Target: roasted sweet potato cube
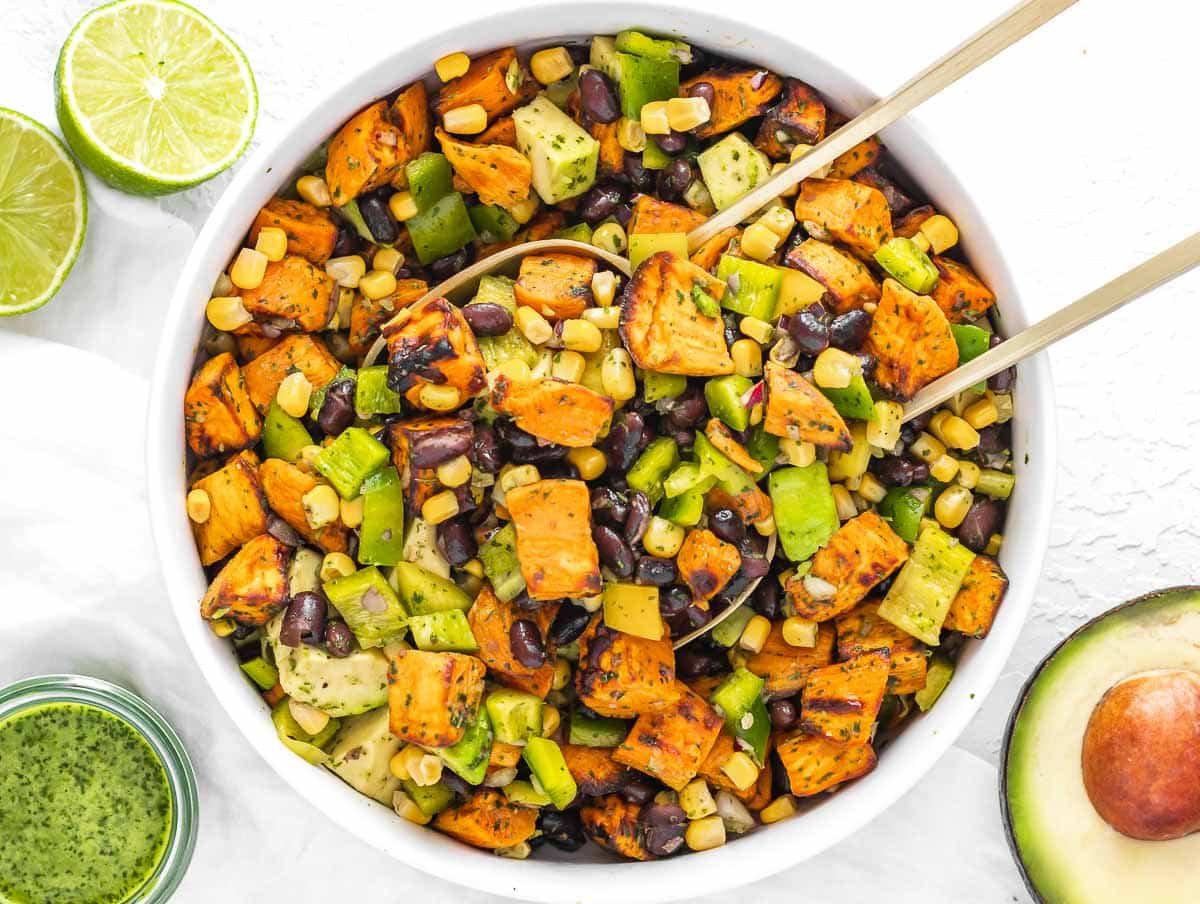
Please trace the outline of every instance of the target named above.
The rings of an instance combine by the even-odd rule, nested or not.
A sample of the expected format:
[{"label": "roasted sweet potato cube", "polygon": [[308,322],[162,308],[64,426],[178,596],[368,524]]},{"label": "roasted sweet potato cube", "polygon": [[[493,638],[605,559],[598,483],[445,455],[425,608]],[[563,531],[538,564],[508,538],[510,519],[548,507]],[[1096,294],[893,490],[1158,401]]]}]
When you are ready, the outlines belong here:
[{"label": "roasted sweet potato cube", "polygon": [[350,311],[348,342],[351,353],[358,358],[363,358],[367,353],[380,333],[381,326],[392,318],[398,310],[408,307],[428,293],[429,287],[425,280],[410,278],[397,279],[397,287],[394,293],[379,299],[369,299],[360,293],[356,293]]},{"label": "roasted sweet potato cube", "polygon": [[669,639],[649,640],[609,629],[598,614],[580,639],[579,667],[576,674],[576,687],[580,701],[597,714],[619,718],[632,718],[658,707],[674,702],[681,690],[676,682],[674,652]]},{"label": "roasted sweet potato cube", "polygon": [[613,754],[614,760],[656,778],[675,790],[679,790],[694,778],[720,733],[724,720],[708,702],[694,693],[681,682],[676,682],[678,698],[673,702],[639,716],[626,738]]},{"label": "roasted sweet potato cube", "polygon": [[769,71],[759,68],[729,69],[710,70],[680,84],[680,94],[687,97],[690,87],[703,82],[710,84],[715,92],[714,102],[710,105],[711,115],[708,121],[694,130],[695,136],[704,139],[729,132],[751,119],[763,115],[773,99],[780,94],[783,86],[782,79]]},{"label": "roasted sweet potato cube", "polygon": [[258,476],[267,501],[271,509],[307,540],[327,552],[345,552],[349,549],[350,531],[338,520],[315,530],[309,524],[303,507],[303,496],[315,488],[318,482],[313,475],[284,460],[271,458],[263,462],[258,469]]},{"label": "roasted sweet potato cube", "polygon": [[266,624],[272,616],[287,604],[289,596],[287,570],[293,549],[264,532],[247,542],[221,569],[210,585],[201,603],[201,613],[204,618],[213,619],[229,617],[242,624],[257,626]]},{"label": "roasted sweet potato cube", "polygon": [[759,652],[751,655],[746,664],[747,669],[765,680],[764,693],[772,699],[793,696],[802,690],[809,674],[814,670],[828,665],[833,662],[835,632],[832,625],[821,625],[818,631],[816,643],[813,647],[796,647],[789,644],[783,639],[782,622],[774,622],[767,639]]},{"label": "roasted sweet potato cube", "polygon": [[499,144],[489,145],[456,140],[439,127],[435,134],[456,175],[462,179],[483,204],[511,207],[527,199],[531,190],[532,166],[529,159],[514,148]]},{"label": "roasted sweet potato cube", "polygon": [[705,217],[689,207],[660,200],[649,194],[640,194],[634,199],[633,210],[628,226],[628,234],[687,233],[705,221]]},{"label": "roasted sweet potato cube", "polygon": [[625,152],[617,137],[619,121],[608,123],[589,122],[587,126],[589,132],[599,145],[598,164],[598,171],[600,175],[615,175],[623,173]]},{"label": "roasted sweet potato cube", "polygon": [[726,425],[716,418],[710,418],[705,427],[705,435],[716,449],[740,467],[754,475],[760,474],[763,470],[762,464],[752,457],[746,448],[737,439]]},{"label": "roasted sweet potato cube", "polygon": [[220,469],[196,481],[190,489],[206,492],[212,505],[207,521],[199,524],[191,523],[202,565],[206,566],[218,561],[256,536],[265,532],[267,527],[267,501],[257,475],[258,457],[248,450],[235,455]]},{"label": "roasted sweet potato cube", "polygon": [[515,235],[515,240],[526,242],[538,241],[552,237],[556,233],[566,227],[567,221],[566,213],[562,210],[554,208],[540,211],[532,218],[523,230]]},{"label": "roasted sweet potato cube", "polygon": [[831,165],[827,178],[832,179],[850,179],[866,168],[877,162],[882,155],[884,150],[883,145],[876,136],[871,136],[836,158]]},{"label": "roasted sweet potato cube", "polygon": [[441,86],[433,104],[434,112],[441,117],[449,110],[476,104],[483,106],[489,122],[510,112],[533,97],[539,88],[538,83],[523,70],[518,60],[515,48],[509,47],[475,58],[465,74]]},{"label": "roasted sweet potato cube", "polygon": [[474,137],[474,141],[480,144],[496,144],[516,148],[517,144],[515,126],[515,122],[512,116],[508,115],[490,122],[485,131]]},{"label": "roasted sweet potato cube", "polygon": [[976,275],[967,265],[946,257],[934,255],[932,260],[939,272],[939,280],[930,294],[951,323],[961,323],[975,320],[982,316],[996,302],[996,296]]},{"label": "roasted sweet potato cube", "polygon": [[740,234],[740,230],[736,227],[728,227],[719,232],[693,252],[689,258],[692,263],[707,271],[711,271],[717,267],[721,256],[725,253],[733,239],[737,238]]},{"label": "roasted sweet potato cube", "polygon": [[846,744],[862,744],[868,741],[887,687],[890,668],[888,650],[874,650],[849,660],[814,670],[808,677],[802,696],[800,727],[804,731]]},{"label": "roasted sweet potato cube", "polygon": [[195,454],[203,458],[241,450],[256,443],[261,434],[262,422],[247,390],[243,374],[230,353],[222,353],[206,361],[193,378],[185,395],[184,404],[185,429],[188,445]]},{"label": "roasted sweet potato cube", "polygon": [[830,400],[806,379],[795,371],[773,362],[767,362],[764,367],[764,397],[765,409],[763,426],[766,433],[803,442],[810,442],[819,447],[848,452],[852,445],[852,439],[847,425]]},{"label": "roasted sweet potato cube", "polygon": [[641,860],[654,859],[643,844],[641,827],[638,820],[642,805],[627,802],[619,795],[613,794],[598,798],[581,807],[580,814],[584,831],[591,840],[604,849],[630,859]]},{"label": "roasted sweet potato cube", "polygon": [[796,733],[778,743],[777,753],[787,773],[792,793],[799,797],[806,797],[830,790],[845,782],[865,775],[873,769],[877,761],[875,751],[869,744],[847,745],[836,743],[818,735]]},{"label": "roasted sweet potato cube", "polygon": [[501,791],[485,788],[477,791],[460,805],[442,811],[432,820],[434,828],[460,841],[478,848],[493,849],[510,847],[527,840],[536,833],[538,812],[535,808],[517,806],[509,802]]},{"label": "roasted sweet potato cube", "polygon": [[888,691],[895,694],[908,694],[924,688],[927,668],[927,649],[917,640],[877,615],[878,601],[868,601],[836,619],[838,660],[849,660],[874,650],[888,650],[890,659]]},{"label": "roasted sweet potato cube", "polygon": [[983,637],[988,633],[1008,587],[1007,577],[997,562],[988,556],[977,555],[971,564],[956,596],[952,602],[943,625],[944,629],[958,632],[975,637]]},{"label": "roasted sweet potato cube", "polygon": [[958,366],[958,350],[948,319],[934,298],[914,294],[894,279],[885,279],[881,299],[874,314],[864,349],[877,359],[875,378],[877,384],[900,401],[906,401],[924,386]]},{"label": "roasted sweet potato cube", "polygon": [[771,782],[772,770],[770,753],[773,746],[768,738],[766,761],[760,770],[758,780],[747,789],[739,789],[721,768],[731,755],[740,749],[732,737],[726,730],[722,730],[706,758],[699,768],[698,775],[706,780],[713,789],[726,791],[737,797],[754,810],[760,809],[771,801]]},{"label": "roasted sweet potato cube", "polygon": [[242,371],[251,400],[260,412],[266,413],[282,382],[289,374],[298,371],[305,375],[315,390],[329,383],[339,371],[340,365],[319,337],[308,334],[289,334],[270,349],[245,365]]},{"label": "roasted sweet potato cube", "polygon": [[919,232],[920,226],[924,221],[935,215],[935,209],[929,205],[923,205],[910,210],[895,226],[895,235],[911,238]]},{"label": "roasted sweet potato cube", "polygon": [[792,148],[797,144],[816,145],[826,136],[826,106],[814,89],[801,81],[789,79],[784,82],[781,99],[767,111],[759,128],[755,142],[756,146],[774,160],[785,160],[789,158]]},{"label": "roasted sweet potato cube", "polygon": [[577,784],[580,793],[589,796],[600,796],[617,792],[626,784],[632,775],[630,769],[616,760],[613,756],[618,748],[603,748],[569,744],[563,744],[561,749],[569,771]]},{"label": "roasted sweet potato cube", "polygon": [[276,227],[284,230],[287,236],[287,252],[301,256],[319,265],[329,258],[336,242],[338,229],[328,212],[302,201],[273,198],[262,208],[251,227],[249,242],[253,247],[263,227]]},{"label": "roasted sweet potato cube", "polygon": [[755,524],[772,515],[773,507],[770,497],[756,484],[734,495],[729,493],[719,486],[715,487],[709,491],[705,498],[705,507],[710,513],[721,508],[729,508],[736,512],[745,524]]},{"label": "roasted sweet potato cube", "polygon": [[678,578],[689,587],[696,602],[705,604],[720,592],[738,570],[741,564],[741,555],[736,546],[721,540],[708,529],[693,529],[688,532],[677,555]]},{"label": "roasted sweet potato cube", "polygon": [[536,601],[594,596],[602,590],[598,552],[591,535],[590,496],[586,483],[579,480],[554,479],[539,481],[507,491],[505,503],[516,530],[517,553],[529,596]]},{"label": "roasted sweet potato cube", "polygon": [[[258,321],[270,320],[275,327],[306,332],[316,332],[324,329],[331,319],[336,303],[335,282],[325,271],[301,256],[289,254],[279,261],[268,263],[263,280],[255,289],[240,289],[241,300],[248,312]],[[247,332],[254,332],[255,323],[240,328]]]},{"label": "roasted sweet potato cube", "polygon": [[426,500],[443,488],[436,476],[436,466],[455,456],[447,456],[444,450],[469,446],[473,436],[473,426],[468,422],[453,416],[435,416],[389,422],[387,429],[387,443],[392,451],[392,459],[404,489],[406,505],[410,511],[419,511]]},{"label": "roasted sweet potato cube", "polygon": [[415,407],[426,408],[420,397],[421,388],[427,384],[449,385],[457,389],[463,402],[477,395],[486,385],[485,363],[474,335],[458,307],[443,298],[427,298],[405,310],[405,316],[393,319],[382,328],[388,351],[388,385]]},{"label": "roasted sweet potato cube", "polygon": [[451,746],[461,740],[467,725],[476,715],[483,691],[486,670],[482,661],[471,655],[449,652],[434,652],[400,649],[390,655],[388,683],[389,724],[391,733],[406,742],[434,748]]},{"label": "roasted sweet potato cube", "polygon": [[402,133],[389,116],[387,101],[380,100],[363,109],[350,118],[329,143],[325,175],[334,205],[343,206],[363,193],[382,187],[391,181],[402,166]]},{"label": "roasted sweet potato cube", "polygon": [[832,308],[838,314],[861,308],[868,302],[878,302],[880,295],[880,287],[867,267],[855,258],[842,252],[831,244],[810,238],[790,249],[785,256],[785,265],[802,271],[824,286]]},{"label": "roasted sweet potato cube", "polygon": [[282,335],[269,336],[250,334],[235,334],[234,338],[238,361],[244,364],[258,357],[271,349],[281,341]]},{"label": "roasted sweet potato cube", "polygon": [[719,302],[725,291],[725,284],[697,266],[671,252],[657,252],[640,265],[623,294],[620,333],[634,361],[643,369],[688,376],[713,376],[733,373],[733,364],[724,336],[724,323],[720,316],[706,316],[695,304],[693,292],[703,291]]},{"label": "roasted sweet potato cube", "polygon": [[400,138],[396,153],[396,169],[390,180],[393,186],[399,189],[407,188],[407,177],[404,166],[429,149],[431,145],[430,115],[427,91],[424,83],[418,80],[400,92],[392,104],[389,112],[391,120],[397,127]]},{"label": "roasted sweet potato cube", "polygon": [[489,757],[489,768],[502,768],[513,767],[519,764],[522,758],[523,747],[495,740],[494,739]]},{"label": "roasted sweet potato cube", "polygon": [[575,448],[591,446],[607,433],[613,413],[613,400],[580,384],[550,378],[515,382],[502,375],[493,383],[491,401],[495,410],[512,417],[518,427],[544,441]]},{"label": "roasted sweet potato cube", "polygon": [[518,304],[531,307],[551,320],[565,320],[579,317],[592,301],[591,282],[597,268],[595,259],[567,253],[552,252],[525,256],[521,263],[519,274],[514,286],[515,297]]},{"label": "roasted sweet potato cube", "polygon": [[533,620],[544,639],[558,609],[558,604],[545,604],[533,612],[518,611],[513,603],[500,601],[486,583],[468,612],[468,621],[479,647],[478,656],[486,665],[493,678],[506,686],[545,698],[551,688],[555,670],[552,644],[547,643],[549,655],[542,666],[531,668],[521,663],[513,654],[510,639],[510,630],[514,622],[521,619]]},{"label": "roasted sweet potato cube", "polygon": [[785,588],[796,614],[817,621],[827,621],[852,609],[880,582],[908,559],[908,546],[892,529],[889,524],[873,511],[868,510],[842,524],[813,558],[811,575],[833,586],[834,590],[832,597],[814,597],[810,591],[811,583],[798,576],[791,578]]},{"label": "roasted sweet potato cube", "polygon": [[885,198],[882,193],[871,187],[849,180],[809,178],[802,182],[795,206],[795,214],[798,221],[816,223],[837,241],[845,245],[861,258],[868,258],[886,241],[892,237],[891,215]]}]

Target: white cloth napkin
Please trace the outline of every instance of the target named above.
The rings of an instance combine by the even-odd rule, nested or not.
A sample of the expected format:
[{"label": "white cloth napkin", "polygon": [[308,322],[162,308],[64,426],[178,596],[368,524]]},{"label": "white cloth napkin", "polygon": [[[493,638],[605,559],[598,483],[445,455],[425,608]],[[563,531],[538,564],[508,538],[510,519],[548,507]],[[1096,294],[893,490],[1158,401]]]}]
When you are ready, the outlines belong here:
[{"label": "white cloth napkin", "polygon": [[[129,686],[159,708],[181,735],[195,763],[200,791],[200,835],[192,868],[176,899],[181,902],[256,901],[400,900],[400,896],[433,904],[498,902],[502,899],[461,889],[393,861],[336,827],[280,781],[245,742],[195,668],[169,611],[149,530],[142,466],[146,383],[102,358],[67,346],[0,332],[0,386],[7,387],[0,422],[0,589],[4,624],[0,631],[0,684],[43,672],[80,672]],[[746,901],[844,904],[879,897],[900,904],[961,899],[987,904],[1025,899],[1005,846],[998,811],[995,770],[981,759],[956,748],[915,789],[873,825],[814,860],[737,892]],[[727,895],[705,900],[727,904]]]}]

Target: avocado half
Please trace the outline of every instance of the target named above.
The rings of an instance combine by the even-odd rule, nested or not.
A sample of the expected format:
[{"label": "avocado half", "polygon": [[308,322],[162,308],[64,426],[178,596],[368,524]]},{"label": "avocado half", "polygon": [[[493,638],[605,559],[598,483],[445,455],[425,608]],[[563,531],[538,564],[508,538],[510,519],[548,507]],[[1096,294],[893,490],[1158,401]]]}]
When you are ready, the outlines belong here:
[{"label": "avocado half", "polygon": [[1082,765],[1083,738],[1091,713],[1109,688],[1131,675],[1158,669],[1188,669],[1200,673],[1200,587],[1178,587],[1137,598],[1080,627],[1045,658],[1027,682],[1008,725],[1001,769],[1001,803],[1009,844],[1032,896],[1047,904],[1098,904],[1138,902],[1165,904],[1197,901],[1196,883],[1200,861],[1200,832],[1170,841],[1138,841],[1114,831],[1095,811],[1084,787]]}]

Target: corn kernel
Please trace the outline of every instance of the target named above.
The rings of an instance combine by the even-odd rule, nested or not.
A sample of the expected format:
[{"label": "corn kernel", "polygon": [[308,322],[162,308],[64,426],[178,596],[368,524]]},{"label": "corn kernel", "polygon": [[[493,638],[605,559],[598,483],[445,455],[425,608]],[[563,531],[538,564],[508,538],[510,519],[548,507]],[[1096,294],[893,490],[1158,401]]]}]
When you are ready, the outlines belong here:
[{"label": "corn kernel", "polygon": [[284,412],[295,418],[300,418],[307,414],[312,393],[313,387],[304,373],[297,371],[286,376],[280,383],[276,393],[276,400]]},{"label": "corn kernel", "polygon": [[816,458],[816,448],[813,443],[794,440],[786,437],[780,439],[779,450],[789,465],[797,467],[806,467],[812,464]]},{"label": "corn kernel", "polygon": [[684,192],[683,199],[688,206],[697,212],[709,217],[716,212],[716,207],[710,192],[703,180],[697,178],[692,181]]},{"label": "corn kernel", "polygon": [[883,500],[887,492],[887,487],[872,474],[868,471],[862,477],[858,490],[858,492],[868,503],[877,504]]},{"label": "corn kernel", "polygon": [[775,533],[776,529],[775,519],[773,515],[768,515],[753,523],[753,527],[759,535],[768,537]]},{"label": "corn kernel", "polygon": [[223,296],[211,298],[206,306],[206,317],[213,327],[220,331],[231,332],[252,321],[252,317],[245,307],[240,296]]},{"label": "corn kernel", "polygon": [[621,310],[619,306],[612,305],[605,307],[595,307],[586,309],[581,315],[583,319],[602,330],[617,330],[620,322]]},{"label": "corn kernel", "polygon": [[684,811],[689,820],[701,819],[717,813],[717,806],[706,781],[702,778],[695,778],[679,791],[679,805]]},{"label": "corn kernel", "polygon": [[498,856],[508,859],[522,860],[527,859],[532,855],[533,847],[526,841],[522,841],[516,844],[494,849],[494,853]]},{"label": "corn kernel", "polygon": [[995,557],[999,555],[1003,542],[1003,538],[1001,534],[992,534],[984,551],[987,556]]},{"label": "corn kernel", "polygon": [[954,478],[958,471],[958,461],[948,454],[943,454],[936,460],[929,465],[930,475],[939,482],[944,483],[948,483]]},{"label": "corn kernel", "polygon": [[369,300],[379,300],[395,293],[397,282],[393,273],[385,270],[372,270],[360,279],[358,287],[360,292]]},{"label": "corn kernel", "polygon": [[524,336],[534,345],[541,345],[549,341],[553,334],[553,330],[546,318],[533,308],[526,306],[519,306],[516,312],[515,319],[517,327]]},{"label": "corn kernel", "polygon": [[337,520],[340,515],[340,499],[336,491],[330,486],[326,484],[318,484],[302,496],[301,501],[307,523],[315,531]]},{"label": "corn kernel", "polygon": [[666,114],[671,130],[679,132],[688,132],[711,120],[711,111],[707,100],[702,97],[676,97],[666,100]]},{"label": "corn kernel", "polygon": [[268,261],[281,261],[286,254],[288,241],[286,232],[281,228],[268,226],[261,229],[255,244],[255,250],[264,255]]},{"label": "corn kernel", "polygon": [[349,528],[359,528],[362,523],[365,504],[364,497],[360,495],[351,500],[340,500],[340,519],[343,525]]},{"label": "corn kernel", "polygon": [[988,398],[984,398],[967,407],[963,413],[962,417],[972,428],[979,430],[996,423],[999,418],[999,411],[994,401]]},{"label": "corn kernel", "polygon": [[959,235],[956,225],[946,216],[939,214],[935,214],[922,222],[919,227],[919,233],[928,241],[930,249],[936,254],[940,254],[958,243]]},{"label": "corn kernel", "polygon": [[917,233],[912,236],[911,241],[923,252],[929,252],[931,248],[929,240],[924,234],[918,231]]},{"label": "corn kernel", "polygon": [[567,49],[563,45],[540,50],[533,54],[530,60],[530,69],[534,77],[543,85],[549,85],[568,77],[574,70],[574,63]]},{"label": "corn kernel", "polygon": [[[759,768],[744,751],[737,751],[729,756],[721,766],[721,770],[733,783],[739,791],[743,791],[750,787],[758,778]],[[757,619],[763,616],[756,616]]]},{"label": "corn kernel", "polygon": [[685,832],[685,841],[690,850],[699,851],[712,849],[722,846],[726,843],[726,835],[724,823],[720,816],[712,815],[699,820],[690,821]]},{"label": "corn kernel", "polygon": [[625,349],[618,347],[610,350],[605,356],[601,370],[601,383],[603,392],[618,402],[628,400],[634,397],[637,391],[635,374],[631,357]]},{"label": "corn kernel", "polygon": [[612,306],[615,296],[617,281],[616,275],[610,271],[598,270],[593,276],[591,282],[591,289],[594,302],[602,308],[607,308]]},{"label": "corn kernel", "polygon": [[484,131],[488,124],[487,112],[481,104],[476,103],[445,111],[442,117],[444,129],[449,133],[459,135],[475,135]]},{"label": "corn kernel", "polygon": [[954,529],[960,526],[965,518],[973,501],[973,495],[969,489],[955,485],[946,488],[938,497],[934,505],[934,514],[939,524],[948,529]]},{"label": "corn kernel", "polygon": [[325,271],[338,285],[347,288],[357,288],[360,281],[366,272],[366,265],[364,260],[359,254],[327,259],[325,266]]},{"label": "corn kernel", "polygon": [[943,409],[934,413],[929,422],[928,428],[931,433],[944,443],[946,442],[943,432],[943,426],[949,417],[953,417],[953,412]]},{"label": "corn kernel", "polygon": [[459,504],[453,490],[446,490],[436,494],[425,501],[421,508],[422,517],[428,524],[437,525],[457,515],[459,511]]},{"label": "corn kernel", "polygon": [[779,236],[764,224],[757,222],[752,224],[745,229],[741,238],[741,251],[750,259],[761,262],[768,260],[775,252],[781,240]]},{"label": "corn kernel", "polygon": [[628,242],[626,233],[623,227],[617,222],[608,222],[598,227],[592,234],[591,244],[596,247],[619,254],[626,250]]},{"label": "corn kernel", "polygon": [[788,207],[781,205],[771,207],[758,219],[757,223],[771,230],[781,241],[787,238],[795,227],[796,221],[794,214]]},{"label": "corn kernel", "polygon": [[528,364],[523,360],[514,358],[501,363],[489,371],[488,378],[503,376],[512,383],[521,383],[528,382],[532,377],[532,373]]},{"label": "corn kernel", "polygon": [[551,376],[555,360],[558,353],[549,349],[542,349],[539,353],[538,361],[533,368],[530,375],[535,379],[543,379]]},{"label": "corn kernel", "polygon": [[607,459],[604,453],[594,447],[572,448],[567,455],[568,461],[576,468],[580,479],[587,481],[597,479],[607,469]]},{"label": "corn kernel", "polygon": [[738,640],[738,646],[751,653],[759,653],[765,644],[771,628],[770,620],[761,615],[754,615],[745,626]]},{"label": "corn kernel", "polygon": [[411,760],[409,766],[413,782],[419,786],[426,787],[436,784],[441,778],[444,762],[437,756],[430,754],[424,754],[413,764]]},{"label": "corn kernel", "polygon": [[942,434],[944,440],[949,447],[965,451],[976,448],[979,444],[980,438],[978,432],[965,419],[951,414],[942,425]]},{"label": "corn kernel", "polygon": [[378,249],[372,259],[372,266],[374,270],[387,272],[395,276],[396,272],[405,264],[404,254],[394,248],[385,246]]},{"label": "corn kernel", "polygon": [[408,769],[407,760],[404,749],[400,749],[390,757],[388,766],[390,774],[397,779],[402,781],[411,779],[411,775]]},{"label": "corn kernel", "polygon": [[593,324],[581,319],[572,319],[562,322],[562,340],[565,347],[570,350],[586,354],[598,351],[602,344],[602,337],[599,329]]},{"label": "corn kernel", "polygon": [[763,421],[765,409],[763,403],[759,402],[750,407],[749,422],[751,426],[757,426]]},{"label": "corn kernel", "polygon": [[552,690],[561,690],[567,687],[571,683],[572,673],[571,663],[565,658],[560,657],[556,659],[554,674],[552,680]]},{"label": "corn kernel", "polygon": [[538,469],[534,464],[524,464],[512,468],[502,474],[499,480],[499,488],[506,493],[518,487],[529,485],[541,479]]},{"label": "corn kernel", "polygon": [[850,495],[850,491],[843,484],[834,484],[831,489],[834,498],[837,515],[840,521],[846,521],[855,517],[858,513],[857,507]]},{"label": "corn kernel", "polygon": [[472,465],[466,455],[460,455],[437,466],[436,473],[438,480],[445,487],[454,488],[464,485],[471,479]]},{"label": "corn kernel", "polygon": [[194,523],[199,524],[206,523],[211,515],[211,498],[205,490],[197,488],[190,491],[186,498],[186,508],[189,519]]},{"label": "corn kernel", "polygon": [[427,825],[433,817],[424,813],[420,808],[404,791],[398,789],[393,793],[392,802],[393,809],[397,815],[409,822],[420,825]]},{"label": "corn kernel", "polygon": [[556,379],[576,383],[580,381],[586,368],[586,362],[584,358],[578,351],[564,350],[553,354],[550,375]]},{"label": "corn kernel", "polygon": [[[778,175],[786,169],[788,164],[781,161],[773,164],[770,171],[770,175],[772,178]],[[799,186],[795,184],[781,193],[779,197],[784,198],[794,197],[798,194]]]},{"label": "corn kernel", "polygon": [[468,55],[463,52],[454,52],[440,58],[434,63],[435,72],[443,83],[462,76],[468,71],[471,61]]},{"label": "corn kernel", "polygon": [[632,153],[640,153],[644,151],[647,143],[647,135],[639,120],[622,117],[619,121],[616,132],[617,141],[623,150]]},{"label": "corn kernel", "polygon": [[355,573],[356,565],[348,554],[340,552],[331,552],[324,556],[318,573],[322,583],[324,583]]},{"label": "corn kernel", "polygon": [[640,114],[640,124],[646,135],[668,135],[671,130],[668,114],[666,101],[653,101],[643,105]]},{"label": "corn kernel", "polygon": [[322,451],[321,447],[314,444],[303,446],[300,450],[299,455],[296,463],[299,468],[307,473],[312,473],[315,469],[315,461]]},{"label": "corn kernel", "polygon": [[598,596],[579,598],[573,601],[592,614],[597,612],[603,607],[603,595],[596,595]]},{"label": "corn kernel", "polygon": [[227,618],[209,620],[208,625],[213,634],[219,638],[226,638],[233,634],[237,629],[237,624],[234,620]]},{"label": "corn kernel", "polygon": [[981,468],[976,463],[966,460],[960,460],[956,482],[960,485],[967,489],[973,490],[978,484],[979,478],[981,474]]},{"label": "corn kernel", "polygon": [[[790,153],[789,162],[794,162],[805,156],[813,150],[815,146],[801,143],[794,146]],[[819,168],[810,174],[810,178],[824,178],[830,173],[832,166],[832,162]]]},{"label": "corn kernel", "polygon": [[556,708],[549,706],[543,706],[542,711],[542,731],[541,733],[543,737],[552,737],[557,731],[561,723],[561,717],[559,712]]},{"label": "corn kernel", "polygon": [[936,438],[926,432],[922,432],[909,446],[909,451],[923,462],[930,465],[946,453],[946,447]]},{"label": "corn kernel", "polygon": [[740,320],[739,325],[740,332],[761,345],[768,345],[774,340],[775,327],[771,324],[756,317],[746,316]]},{"label": "corn kernel", "polygon": [[804,648],[810,648],[815,647],[819,628],[819,623],[799,616],[792,616],[784,620],[781,631],[783,640],[790,646]]},{"label": "corn kernel", "polygon": [[466,573],[478,578],[484,578],[485,570],[481,560],[477,558],[474,558],[465,563],[462,568]]},{"label": "corn kernel", "polygon": [[662,517],[655,515],[650,518],[642,540],[643,547],[649,555],[662,558],[673,558],[679,551],[685,538],[685,529]]},{"label": "corn kernel", "polygon": [[824,286],[807,274],[790,268],[782,268],[781,279],[776,309],[777,316],[791,316],[812,304],[821,301],[827,291]]},{"label": "corn kernel", "polygon": [[457,409],[462,403],[460,391],[452,385],[442,384],[426,383],[419,389],[418,398],[421,405],[428,410],[445,412]]},{"label": "corn kernel", "polygon": [[323,731],[330,721],[330,716],[325,712],[307,703],[291,698],[288,702],[288,708],[293,718],[302,730],[311,735],[316,735]]},{"label": "corn kernel", "polygon": [[734,373],[744,377],[758,377],[763,373],[762,348],[758,342],[750,339],[738,339],[732,344],[730,351],[734,366]]},{"label": "corn kernel", "polygon": [[314,175],[305,175],[298,179],[296,185],[296,191],[303,200],[317,207],[324,208],[332,205],[332,198],[327,184],[324,178]]},{"label": "corn kernel", "polygon": [[390,197],[388,203],[389,210],[394,219],[401,223],[410,220],[420,213],[410,191],[400,191]]},{"label": "corn kernel", "polygon": [[230,278],[236,287],[246,290],[255,289],[262,283],[268,261],[267,256],[260,251],[249,248],[242,248],[230,269]]},{"label": "corn kernel", "polygon": [[764,824],[772,824],[795,815],[798,809],[794,798],[790,795],[782,795],[774,800],[760,811],[758,815],[760,820]]},{"label": "corn kernel", "polygon": [[813,380],[819,388],[845,388],[849,386],[854,377],[862,373],[861,361],[855,356],[840,349],[830,347],[821,352],[814,363]]},{"label": "corn kernel", "polygon": [[880,449],[891,450],[895,448],[900,439],[903,415],[903,407],[900,403],[888,400],[882,400],[874,402],[875,420],[867,422],[866,433],[867,440],[870,445]]}]

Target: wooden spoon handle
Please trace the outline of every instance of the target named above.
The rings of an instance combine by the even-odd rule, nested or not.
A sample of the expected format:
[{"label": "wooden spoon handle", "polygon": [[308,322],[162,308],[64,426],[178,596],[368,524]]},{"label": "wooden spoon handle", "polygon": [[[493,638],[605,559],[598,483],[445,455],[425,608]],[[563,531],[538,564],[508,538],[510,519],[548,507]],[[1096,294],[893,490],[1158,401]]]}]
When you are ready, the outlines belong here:
[{"label": "wooden spoon handle", "polygon": [[907,421],[938,406],[959,393],[1103,317],[1160,285],[1200,265],[1200,232],[1183,240],[1062,309],[1031,326],[920,390],[904,408],[903,419]]},{"label": "wooden spoon handle", "polygon": [[1074,4],[1078,0],[1024,0],[913,78],[888,97],[878,101],[855,118],[828,136],[810,152],[688,233],[688,251],[693,251],[727,227],[734,226],[841,155],[903,116],[926,100],[973,70]]}]

